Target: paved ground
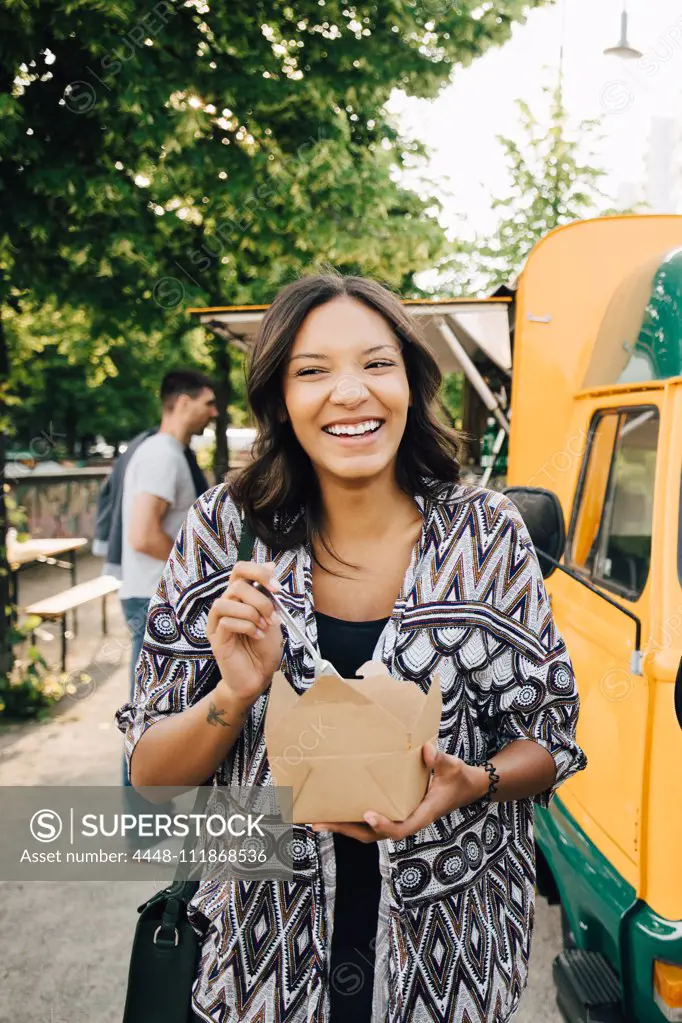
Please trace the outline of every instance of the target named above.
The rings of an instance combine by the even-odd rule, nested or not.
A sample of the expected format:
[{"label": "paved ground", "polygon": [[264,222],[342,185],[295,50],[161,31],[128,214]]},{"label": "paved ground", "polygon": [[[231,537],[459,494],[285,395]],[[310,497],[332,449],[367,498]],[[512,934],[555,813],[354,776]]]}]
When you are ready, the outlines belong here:
[{"label": "paved ground", "polygon": [[[0,1023],[121,1023],[130,946],[136,918],[136,908],[156,886],[150,881],[107,883],[0,883]],[[113,722],[113,713],[126,697],[128,640],[117,599],[111,599],[110,634],[107,641],[100,636],[98,605],[80,611],[78,638],[70,644],[70,668],[88,668],[95,684],[79,691],[80,699],[64,698],[46,723],[9,727],[0,731],[0,785],[39,785],[118,784],[120,776],[121,738]],[[559,1023],[551,977],[551,963],[561,944],[558,910],[539,900],[529,987],[514,1023]],[[41,568],[24,573],[21,583],[22,603],[61,589],[66,581],[59,571]],[[100,563],[89,558],[80,561],[79,581],[98,575]],[[41,642],[46,657],[58,660],[58,639]]]}]

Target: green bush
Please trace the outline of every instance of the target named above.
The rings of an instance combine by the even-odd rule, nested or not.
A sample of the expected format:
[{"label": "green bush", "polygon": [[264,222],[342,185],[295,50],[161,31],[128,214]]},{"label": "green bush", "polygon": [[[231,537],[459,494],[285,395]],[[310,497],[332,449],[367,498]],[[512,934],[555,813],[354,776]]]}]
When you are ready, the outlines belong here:
[{"label": "green bush", "polygon": [[49,709],[65,693],[59,677],[52,672],[36,646],[28,642],[30,634],[40,621],[35,616],[13,626],[10,632],[10,641],[13,651],[13,666],[8,676],[0,678],[0,720],[10,720],[43,719],[48,715]]}]

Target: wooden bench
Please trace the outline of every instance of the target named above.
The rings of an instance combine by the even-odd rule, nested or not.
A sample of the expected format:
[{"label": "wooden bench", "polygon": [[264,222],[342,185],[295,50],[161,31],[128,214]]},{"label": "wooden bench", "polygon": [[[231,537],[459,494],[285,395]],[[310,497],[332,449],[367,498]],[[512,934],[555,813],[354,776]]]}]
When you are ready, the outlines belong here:
[{"label": "wooden bench", "polygon": [[[92,580],[76,585],[51,597],[43,599],[23,609],[27,615],[35,615],[44,620],[61,620],[61,670],[66,671],[67,634],[66,617],[67,613],[95,599],[101,598],[101,618],[103,635],[107,635],[106,600],[108,595],[118,590],[122,582],[113,576],[100,576]],[[32,642],[36,641],[32,634]]]}]

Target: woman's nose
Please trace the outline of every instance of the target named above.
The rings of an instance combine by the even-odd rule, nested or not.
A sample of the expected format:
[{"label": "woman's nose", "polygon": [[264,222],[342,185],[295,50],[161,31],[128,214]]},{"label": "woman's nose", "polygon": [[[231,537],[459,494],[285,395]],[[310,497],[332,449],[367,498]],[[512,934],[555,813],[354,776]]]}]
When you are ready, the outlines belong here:
[{"label": "woman's nose", "polygon": [[369,395],[369,391],[362,381],[352,374],[344,374],[336,381],[329,399],[334,403],[352,406],[363,400]]}]

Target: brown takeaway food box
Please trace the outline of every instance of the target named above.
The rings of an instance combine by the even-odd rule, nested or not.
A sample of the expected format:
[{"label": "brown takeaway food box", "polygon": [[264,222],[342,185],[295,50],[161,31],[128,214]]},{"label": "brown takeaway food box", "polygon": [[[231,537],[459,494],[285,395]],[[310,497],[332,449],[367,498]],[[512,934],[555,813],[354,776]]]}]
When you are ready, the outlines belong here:
[{"label": "brown takeaway food box", "polygon": [[440,678],[436,674],[426,695],[414,683],[393,678],[382,662],[368,661],[358,671],[359,678],[342,680],[335,676],[322,676],[300,697],[280,671],[273,675],[264,730],[274,785],[293,787],[293,823],[362,821],[364,813],[371,809],[397,822],[405,819],[425,796],[429,773],[422,759],[422,744],[437,739],[442,710]]}]

